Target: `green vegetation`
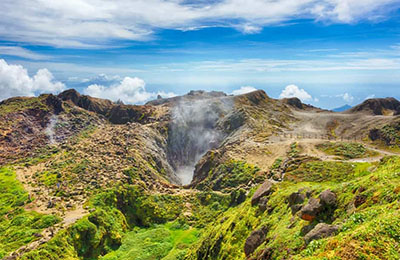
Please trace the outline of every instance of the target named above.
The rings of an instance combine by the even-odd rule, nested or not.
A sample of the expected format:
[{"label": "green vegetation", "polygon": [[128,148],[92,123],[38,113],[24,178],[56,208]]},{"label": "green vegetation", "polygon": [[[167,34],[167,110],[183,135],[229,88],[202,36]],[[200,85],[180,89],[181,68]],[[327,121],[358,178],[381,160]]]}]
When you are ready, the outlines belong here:
[{"label": "green vegetation", "polygon": [[28,194],[16,179],[15,173],[12,169],[3,167],[4,168],[0,168],[0,233],[0,258],[6,256],[11,252],[29,243],[38,239],[37,234],[41,233],[43,229],[52,226],[61,220],[57,217],[52,215],[44,215],[34,212],[24,210],[22,206],[30,201]]},{"label": "green vegetation", "polygon": [[342,159],[348,159],[363,158],[376,156],[379,154],[378,153],[368,149],[362,144],[357,143],[335,142],[326,142],[328,143],[319,144],[315,147],[318,149],[324,152],[329,155],[333,155],[337,156]]},{"label": "green vegetation", "polygon": [[256,174],[261,170],[257,167],[242,161],[231,160],[219,165],[215,169],[210,170],[209,175],[198,187],[199,189],[204,190],[220,190],[226,192],[242,186],[245,186],[251,181],[258,183],[263,181],[263,177]]},{"label": "green vegetation", "polygon": [[[56,235],[53,239],[36,250],[24,255],[23,259],[147,259],[245,259],[244,244],[251,232],[265,226],[268,230],[264,243],[254,252],[253,256],[267,249],[271,255],[271,259],[399,259],[400,233],[400,174],[400,157],[386,157],[380,162],[373,165],[368,163],[328,162],[309,160],[301,162],[298,167],[287,173],[285,181],[277,184],[269,198],[265,212],[251,205],[250,199],[256,187],[247,196],[244,189],[230,187],[232,192],[226,195],[213,192],[197,192],[185,195],[148,194],[141,187],[130,185],[119,185],[109,190],[101,192],[92,198],[89,206],[96,209],[91,214]],[[289,195],[300,190],[306,191],[315,198],[326,189],[332,190],[337,196],[338,205],[332,216],[332,224],[340,226],[339,233],[331,237],[313,241],[307,246],[304,241],[305,229],[309,226],[316,226],[316,222],[310,223],[292,215],[288,202]],[[252,169],[252,177],[257,171],[244,163],[233,163],[224,165],[231,173],[242,174]],[[128,176],[136,176],[138,170],[133,168],[125,171]],[[309,201],[307,197],[303,205]]]},{"label": "green vegetation", "polygon": [[[60,232],[51,240],[38,249],[24,255],[23,259],[94,259],[105,255],[105,259],[125,258],[130,259],[160,259],[156,256],[162,256],[166,259],[178,259],[186,254],[190,245],[198,239],[200,229],[215,219],[223,210],[227,209],[230,202],[230,195],[224,196],[208,192],[201,192],[187,197],[168,195],[149,195],[142,188],[132,185],[121,185],[100,193],[93,197],[90,203],[96,210],[67,229]],[[187,204],[191,205],[193,209],[190,215],[182,214]],[[132,243],[143,250],[136,251],[131,248]]]},{"label": "green vegetation", "polygon": [[46,111],[48,111],[48,108],[44,101],[49,96],[47,95],[42,95],[38,97],[22,97],[14,98],[3,103],[0,107],[0,117],[9,113],[13,113],[30,109],[36,109]]},{"label": "green vegetation", "polygon": [[316,182],[320,181],[333,182],[340,182],[350,180],[356,177],[368,174],[369,172],[366,170],[372,165],[369,163],[354,163],[344,162],[326,161],[313,160],[309,161],[305,161],[301,163],[296,167],[291,169],[285,174],[285,178],[290,181],[299,182],[305,181]]},{"label": "green vegetation", "polygon": [[143,229],[137,229],[126,234],[122,241],[122,245],[118,250],[108,254],[101,258],[102,260],[133,259],[141,260],[160,259],[169,260],[178,259],[183,259],[187,252],[190,245],[198,240],[199,232],[194,228],[190,228],[186,225],[182,225],[177,222],[171,222],[163,225],[157,225],[153,228]]},{"label": "green vegetation", "polygon": [[[262,227],[267,227],[268,231],[264,242],[252,255],[260,254],[265,249],[271,254],[271,259],[400,259],[400,253],[398,249],[400,245],[400,208],[399,204],[400,196],[400,157],[388,157],[381,161],[375,171],[356,175],[352,178],[343,178],[345,182],[330,182],[329,179],[295,183],[287,181],[277,184],[274,193],[270,195],[266,212],[260,212],[257,208],[251,206],[249,199],[235,208],[230,209],[221,215],[218,219],[208,226],[197,244],[191,249],[188,259],[244,259],[244,242],[251,232]],[[304,230],[309,225],[308,221],[301,220],[298,216],[292,216],[287,200],[290,194],[299,190],[308,190],[314,198],[325,189],[331,189],[337,196],[338,205],[333,214],[334,219],[333,224],[340,226],[339,233],[332,237],[313,241],[307,246],[304,241]],[[356,198],[363,197],[362,204],[355,204]],[[332,166],[327,164],[322,166],[328,168]],[[312,228],[317,223],[310,223]],[[344,171],[342,175],[348,175]]]},{"label": "green vegetation", "polygon": [[398,122],[396,123],[386,125],[379,129],[374,129],[370,131],[370,137],[373,141],[377,141],[386,148],[388,147],[392,149],[394,149],[398,151],[400,148],[400,123]]}]

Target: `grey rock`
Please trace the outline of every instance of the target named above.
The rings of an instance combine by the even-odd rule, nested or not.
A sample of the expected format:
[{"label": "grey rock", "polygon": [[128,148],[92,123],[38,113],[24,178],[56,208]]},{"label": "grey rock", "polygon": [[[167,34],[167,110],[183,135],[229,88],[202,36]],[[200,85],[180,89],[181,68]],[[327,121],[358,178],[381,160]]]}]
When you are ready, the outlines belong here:
[{"label": "grey rock", "polygon": [[259,200],[263,197],[267,196],[271,194],[273,190],[273,183],[267,180],[257,189],[252,198],[251,201],[252,206],[258,204]]},{"label": "grey rock", "polygon": [[339,228],[339,227],[335,225],[331,225],[323,223],[320,223],[314,227],[310,232],[308,232],[304,238],[306,244],[309,244],[311,241],[320,239],[328,237],[335,235]]},{"label": "grey rock", "polygon": [[246,240],[245,242],[244,249],[245,255],[248,256],[254,252],[265,240],[265,237],[268,231],[268,229],[267,227],[263,227],[259,229],[252,232]]},{"label": "grey rock", "polygon": [[319,195],[320,202],[323,206],[332,207],[336,207],[337,203],[337,198],[336,194],[331,191],[329,189],[324,191]]},{"label": "grey rock", "polygon": [[319,200],[314,198],[310,198],[308,204],[302,208],[300,212],[300,216],[303,220],[312,221],[315,219],[322,209],[322,205],[320,204]]}]

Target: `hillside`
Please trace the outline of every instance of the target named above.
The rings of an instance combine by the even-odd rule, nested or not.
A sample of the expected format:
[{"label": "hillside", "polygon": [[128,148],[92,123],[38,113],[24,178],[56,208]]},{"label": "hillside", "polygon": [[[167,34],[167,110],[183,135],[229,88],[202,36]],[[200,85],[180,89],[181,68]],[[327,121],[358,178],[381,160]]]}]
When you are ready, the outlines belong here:
[{"label": "hillside", "polygon": [[357,112],[369,114],[374,115],[398,115],[400,112],[400,102],[394,98],[376,98],[374,99],[370,99],[366,100],[362,103],[348,110],[348,112],[353,113],[357,113]]},{"label": "hillside", "polygon": [[0,187],[3,191],[0,195],[0,259],[149,259],[399,259],[400,235],[400,175],[400,131],[399,104],[394,98],[369,100],[345,112],[336,113],[306,105],[297,99],[272,99],[263,91],[234,96],[218,92],[192,91],[183,96],[152,101],[143,106],[125,105],[80,94],[74,90],[68,90],[56,95],[11,98],[0,103]]}]

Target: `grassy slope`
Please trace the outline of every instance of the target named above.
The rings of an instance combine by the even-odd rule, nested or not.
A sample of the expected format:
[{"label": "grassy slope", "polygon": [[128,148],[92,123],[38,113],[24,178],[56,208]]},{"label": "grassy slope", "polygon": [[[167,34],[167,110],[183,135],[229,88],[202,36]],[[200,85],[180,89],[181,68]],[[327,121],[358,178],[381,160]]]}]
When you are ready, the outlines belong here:
[{"label": "grassy slope", "polygon": [[[400,233],[399,207],[400,193],[400,161],[398,157],[385,159],[376,170],[368,174],[364,173],[344,182],[333,182],[328,179],[308,182],[287,182],[279,183],[275,192],[270,197],[267,210],[263,213],[257,211],[256,207],[251,207],[249,200],[236,208],[232,208],[211,225],[207,229],[200,241],[192,250],[189,259],[245,259],[243,251],[244,242],[251,231],[263,226],[268,226],[267,242],[260,246],[259,250],[270,248],[273,253],[272,259],[399,259]],[[341,226],[340,233],[333,237],[311,242],[308,246],[305,245],[301,229],[309,223],[297,217],[293,217],[287,204],[287,199],[290,194],[304,188],[309,189],[315,198],[322,191],[329,188],[337,194],[339,204],[334,214],[335,219],[333,223]],[[357,208],[352,206],[356,195],[365,195],[365,203]],[[344,176],[348,172],[342,172]]]},{"label": "grassy slope", "polygon": [[127,233],[122,241],[122,246],[117,250],[108,254],[101,258],[105,260],[130,259],[144,260],[157,259],[182,259],[187,252],[189,246],[196,241],[197,241],[199,233],[197,229],[182,225],[177,222],[172,222],[163,225],[159,225],[152,228],[141,228]]},{"label": "grassy slope", "polygon": [[[160,259],[161,255],[165,259],[176,259],[183,256],[188,251],[188,247],[198,239],[199,230],[208,224],[218,216],[222,210],[227,208],[231,198],[207,192],[185,196],[175,195],[151,195],[144,192],[140,187],[132,185],[123,185],[100,193],[92,199],[91,204],[96,210],[88,216],[83,218],[67,229],[60,232],[51,240],[38,249],[24,255],[21,259],[96,259],[103,255],[107,259]],[[193,208],[193,215],[184,216],[182,212],[186,203],[190,203]],[[133,249],[131,245],[135,245]]]},{"label": "grassy slope", "polygon": [[328,143],[323,143],[316,146],[319,149],[329,155],[334,155],[338,157],[340,159],[347,159],[364,158],[371,157],[379,155],[378,153],[368,149],[363,145],[358,143],[335,142],[326,142]]},{"label": "grassy slope", "polygon": [[0,168],[0,235],[0,256],[1,258],[20,247],[38,239],[34,234],[40,233],[45,228],[55,224],[60,220],[52,215],[44,215],[29,211],[25,211],[22,207],[25,203],[29,202],[29,196],[22,186],[16,179],[15,173],[12,169],[3,167],[4,168]]}]

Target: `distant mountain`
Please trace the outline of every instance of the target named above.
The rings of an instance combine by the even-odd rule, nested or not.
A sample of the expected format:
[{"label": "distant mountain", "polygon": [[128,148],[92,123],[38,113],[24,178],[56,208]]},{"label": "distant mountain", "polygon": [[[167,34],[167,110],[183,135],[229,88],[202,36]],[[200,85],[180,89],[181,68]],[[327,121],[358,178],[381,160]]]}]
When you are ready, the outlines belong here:
[{"label": "distant mountain", "polygon": [[348,110],[352,108],[353,107],[347,104],[345,105],[344,105],[340,107],[332,109],[333,112],[342,112]]}]

